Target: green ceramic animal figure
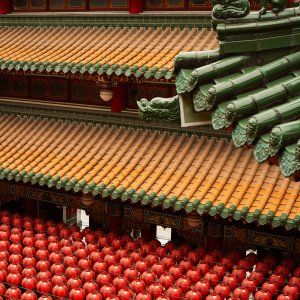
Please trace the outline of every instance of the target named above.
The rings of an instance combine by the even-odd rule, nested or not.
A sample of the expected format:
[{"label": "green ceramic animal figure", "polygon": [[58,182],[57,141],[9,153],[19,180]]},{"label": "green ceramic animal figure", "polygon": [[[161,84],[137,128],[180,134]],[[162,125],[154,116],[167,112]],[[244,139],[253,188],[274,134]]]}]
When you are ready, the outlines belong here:
[{"label": "green ceramic animal figure", "polygon": [[214,5],[212,12],[214,18],[221,19],[236,18],[240,18],[244,17],[249,14],[250,10],[250,5],[248,1],[249,0],[212,0],[212,4]]},{"label": "green ceramic animal figure", "polygon": [[160,121],[171,122],[180,121],[179,99],[177,94],[176,96],[169,98],[163,98],[157,97],[149,101],[146,99],[142,99],[137,102],[140,112],[141,118],[145,120],[154,121]]},{"label": "green ceramic animal figure", "polygon": [[267,6],[268,2],[269,1],[272,7],[272,12],[277,15],[277,14],[285,9],[287,2],[287,0],[262,0],[262,7],[260,11],[259,10],[259,15],[263,15],[266,14],[267,10]]}]

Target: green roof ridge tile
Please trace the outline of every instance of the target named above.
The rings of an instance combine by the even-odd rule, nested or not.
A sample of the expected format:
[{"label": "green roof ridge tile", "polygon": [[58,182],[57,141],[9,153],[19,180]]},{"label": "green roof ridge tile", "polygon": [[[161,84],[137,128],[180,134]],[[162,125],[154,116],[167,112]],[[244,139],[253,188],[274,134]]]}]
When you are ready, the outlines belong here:
[{"label": "green roof ridge tile", "polygon": [[100,194],[98,193],[102,191],[102,187],[103,189],[107,186],[105,184],[101,184],[98,188],[97,185],[95,182],[91,182],[93,183],[87,184],[85,185],[82,191],[85,194],[87,194],[91,192],[95,193],[94,192],[94,190],[96,194],[92,194],[95,195],[93,196]]},{"label": "green roof ridge tile", "polygon": [[122,202],[123,201],[126,201],[130,199],[136,191],[132,188],[128,189],[130,190],[124,192],[121,197]]},{"label": "green roof ridge tile", "polygon": [[73,179],[67,182],[65,186],[65,189],[68,191],[70,191],[78,181],[78,179],[74,178]]},{"label": "green roof ridge tile", "polygon": [[14,177],[20,172],[16,169],[13,170],[7,174],[6,178],[8,179],[6,180],[12,181],[10,180],[14,179]]},{"label": "green roof ridge tile", "polygon": [[116,69],[115,72],[116,75],[119,76],[125,72],[129,67],[128,64],[126,64]]},{"label": "green roof ridge tile", "polygon": [[119,187],[119,188],[114,190],[111,195],[112,199],[117,200],[115,199],[121,198],[122,194],[125,192],[126,188],[123,186]]},{"label": "green roof ridge tile", "polygon": [[38,182],[40,186],[44,186],[47,182],[50,178],[51,180],[51,176],[49,173],[43,176],[41,176],[40,180]]},{"label": "green roof ridge tile", "polygon": [[56,186],[56,188],[60,189],[65,187],[68,182],[69,182],[69,178],[65,177],[66,178],[63,178],[57,181]]},{"label": "green roof ridge tile", "polygon": [[299,97],[293,97],[295,98],[288,99],[288,103],[283,104],[258,113],[250,117],[247,124],[246,132],[247,140],[248,144],[250,144],[260,135],[265,133],[273,128],[274,126],[287,121],[291,121],[299,116],[300,112],[300,101]]},{"label": "green roof ridge tile", "polygon": [[198,199],[194,199],[191,203],[191,201],[188,203],[187,204],[185,207],[186,212],[188,212],[188,213],[193,211],[197,209],[197,208],[200,204],[200,200]]},{"label": "green roof ridge tile", "polygon": [[22,170],[22,171],[15,175],[15,181],[18,182],[22,180],[27,173],[25,170]]},{"label": "green roof ridge tile", "polygon": [[47,181],[47,186],[50,188],[54,187],[55,185],[56,187],[57,182],[61,179],[60,176],[57,175],[51,178]]},{"label": "green roof ridge tile", "polygon": [[119,64],[116,64],[112,65],[107,69],[106,74],[108,75],[112,75],[115,71],[118,67],[119,69]]},{"label": "green roof ridge tile", "polygon": [[271,131],[270,135],[269,146],[270,155],[272,156],[276,155],[279,151],[280,149],[289,144],[297,142],[300,137],[300,121],[296,120],[275,126]]},{"label": "green roof ridge tile", "polygon": [[142,203],[153,203],[154,206],[153,200],[155,199],[156,195],[156,193],[154,192],[149,193],[151,194],[145,194],[147,195],[143,196],[142,201]]},{"label": "green roof ridge tile", "polygon": [[162,202],[162,206],[166,209],[167,209],[174,206],[175,202],[179,199],[175,196],[170,197],[172,198],[168,198],[164,199],[163,204]]},{"label": "green roof ridge tile", "polygon": [[82,182],[78,182],[74,185],[73,190],[74,192],[78,192],[82,190],[87,184],[87,181],[85,180],[80,181]]},{"label": "green roof ridge tile", "polygon": [[246,130],[246,126],[248,119],[243,119],[236,123],[236,124],[232,132],[232,140],[235,146],[237,147],[241,147],[247,143]]},{"label": "green roof ridge tile", "polygon": [[9,168],[7,168],[1,172],[0,175],[0,179],[5,179],[7,176],[11,171],[11,169]]},{"label": "green roof ridge tile", "polygon": [[224,103],[220,104],[219,104],[217,108],[212,112],[212,126],[215,130],[219,130],[225,128],[226,124],[225,116],[225,112],[223,109],[223,107],[225,107],[227,102]]},{"label": "green roof ridge tile", "polygon": [[88,72],[89,74],[93,74],[93,73],[97,72],[98,68],[102,67],[101,66],[101,64],[99,63],[97,63],[95,64],[89,68]]},{"label": "green roof ridge tile", "polygon": [[185,208],[189,201],[190,200],[186,197],[181,200],[177,200],[174,204],[174,207],[176,211],[178,211]]},{"label": "green roof ridge tile", "polygon": [[31,183],[34,184],[38,183],[39,181],[43,176],[43,174],[41,173],[39,173],[35,175],[31,178]]},{"label": "green roof ridge tile", "polygon": [[102,190],[101,195],[104,199],[105,198],[109,196],[111,196],[112,192],[116,189],[114,185],[110,185],[112,186],[107,187]]},{"label": "green roof ridge tile", "polygon": [[25,174],[23,178],[23,182],[26,183],[30,181],[35,174],[35,172],[33,171],[28,172],[30,173]]},{"label": "green roof ridge tile", "polygon": [[288,80],[271,87],[265,89],[261,91],[252,93],[250,96],[246,96],[233,101],[229,102],[225,110],[226,127],[230,125],[235,121],[241,118],[247,117],[254,112],[268,108],[272,107],[272,105],[280,104],[286,101],[286,97],[296,96],[296,95],[300,90],[300,78],[297,77],[292,79]]},{"label": "green roof ridge tile", "polygon": [[262,136],[261,136],[255,144],[254,149],[254,156],[256,160],[260,163],[264,162],[265,161],[270,157],[269,146],[269,142],[270,134],[266,134]]}]

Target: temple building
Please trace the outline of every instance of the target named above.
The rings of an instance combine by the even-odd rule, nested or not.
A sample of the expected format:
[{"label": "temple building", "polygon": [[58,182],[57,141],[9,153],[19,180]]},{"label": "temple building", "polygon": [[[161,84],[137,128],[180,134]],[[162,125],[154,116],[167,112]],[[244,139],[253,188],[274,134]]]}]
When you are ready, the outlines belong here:
[{"label": "temple building", "polygon": [[[69,299],[229,299],[249,299],[251,293],[255,299],[285,299],[279,295],[298,297],[300,292],[298,259],[300,252],[300,141],[299,112],[300,71],[299,7],[287,7],[281,2],[275,7],[256,1],[232,1],[230,6],[203,0],[1,0],[0,7],[0,247],[3,251],[14,249],[1,244],[7,238],[12,245],[22,244],[10,236],[35,229],[36,240],[47,240],[51,244],[60,242],[61,247],[55,251],[47,244],[48,250],[59,255],[92,261],[94,267],[77,265],[83,273],[93,269],[94,277],[89,281],[79,274],[82,286],[67,285]],[[109,294],[96,279],[101,274],[96,264],[105,261],[107,270],[120,262],[120,251],[113,262],[103,258],[121,249],[135,264],[134,255],[147,257],[148,269],[158,262],[164,265],[163,273],[153,268],[151,272],[160,280],[160,292],[154,289],[155,279],[145,285],[147,298],[143,298],[129,283]],[[183,273],[177,278],[176,273],[170,286],[161,280],[162,275],[169,272],[164,255],[180,265]],[[3,280],[5,293],[31,293],[20,283]],[[156,239],[156,226],[171,229],[170,242],[162,247]],[[90,228],[82,231],[76,226],[78,209],[85,210],[90,219]],[[55,292],[41,289],[37,287],[30,289],[43,299]],[[85,282],[98,283],[98,291],[88,289]],[[179,279],[184,273],[190,282],[187,289]],[[230,285],[225,276],[237,278],[237,285]],[[273,289],[264,283],[273,284],[274,276],[281,276]],[[93,252],[102,253],[98,262],[91,258]],[[172,296],[174,292],[175,281],[181,297]],[[120,296],[126,289],[131,291],[129,298]],[[77,288],[84,298],[74,297]],[[0,260],[10,262],[4,253]],[[208,281],[210,285],[206,294],[204,286]],[[72,254],[65,250],[73,244]],[[110,273],[112,282],[117,273]],[[156,262],[150,260],[157,253]],[[86,296],[98,292],[98,296]],[[79,254],[81,248],[87,252]],[[206,274],[219,277],[214,279]]]}]

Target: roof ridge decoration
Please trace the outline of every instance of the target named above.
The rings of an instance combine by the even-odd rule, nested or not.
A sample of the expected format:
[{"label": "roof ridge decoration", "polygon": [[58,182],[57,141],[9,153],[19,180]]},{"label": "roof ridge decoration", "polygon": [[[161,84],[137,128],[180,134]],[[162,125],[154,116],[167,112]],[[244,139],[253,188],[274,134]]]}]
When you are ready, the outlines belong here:
[{"label": "roof ridge decoration", "polygon": [[[235,0],[224,2],[220,0],[215,0],[212,15],[213,28],[217,31],[219,49],[210,51],[199,51],[180,53],[175,57],[174,70],[179,103],[181,126],[186,127],[210,123],[215,130],[228,129],[232,134],[233,141],[236,147],[248,146],[254,148],[254,156],[260,163],[270,159],[274,162],[279,164],[283,176],[290,176],[300,170],[300,43],[300,7],[285,8],[286,0],[270,1],[272,11],[266,11],[267,0],[262,0],[262,9],[257,12],[249,12],[247,0]],[[150,114],[154,102],[150,101],[142,114],[143,118],[156,118]],[[164,107],[163,102],[159,106],[156,98],[155,107]],[[168,119],[164,110],[164,119]]]}]

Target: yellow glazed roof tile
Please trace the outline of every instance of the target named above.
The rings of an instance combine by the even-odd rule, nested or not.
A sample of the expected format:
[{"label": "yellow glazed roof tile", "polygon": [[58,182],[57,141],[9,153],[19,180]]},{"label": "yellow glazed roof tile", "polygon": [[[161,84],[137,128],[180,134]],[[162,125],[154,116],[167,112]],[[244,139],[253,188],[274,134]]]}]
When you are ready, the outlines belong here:
[{"label": "yellow glazed roof tile", "polygon": [[11,64],[18,69],[28,70],[29,66],[31,70],[62,72],[96,72],[98,69],[101,75],[111,67],[114,72],[118,69],[118,75],[125,73],[131,75],[131,67],[134,73],[143,67],[147,70],[163,71],[164,77],[167,69],[170,79],[172,75],[174,58],[179,52],[209,50],[217,48],[216,34],[212,30],[193,28],[172,28],[132,28],[126,27],[122,28],[88,27],[17,27],[0,27],[0,62],[2,68],[6,68]]},{"label": "yellow glazed roof tile", "polygon": [[172,206],[178,209],[184,209],[188,212],[195,210],[199,213],[219,214],[223,217],[243,218],[248,222],[257,221],[262,224],[271,223],[275,226],[293,223],[296,227],[300,213],[300,184],[282,176],[278,167],[265,164],[258,164],[252,156],[251,150],[241,149],[234,151],[233,145],[224,140],[208,139],[204,137],[190,136],[146,131],[80,123],[45,119],[2,115],[0,119],[0,179],[6,179],[27,182],[37,185],[52,187],[69,191],[91,193],[95,196],[118,198],[135,202],[140,201],[144,204],[162,205],[167,208]]}]

